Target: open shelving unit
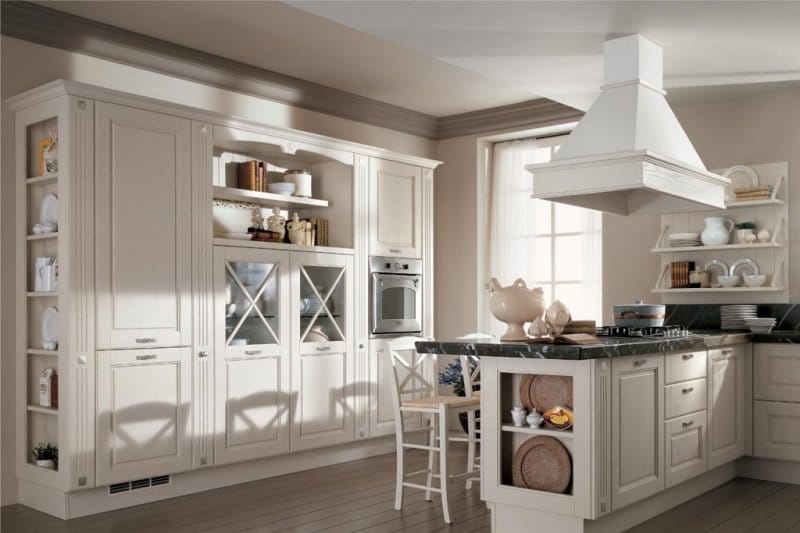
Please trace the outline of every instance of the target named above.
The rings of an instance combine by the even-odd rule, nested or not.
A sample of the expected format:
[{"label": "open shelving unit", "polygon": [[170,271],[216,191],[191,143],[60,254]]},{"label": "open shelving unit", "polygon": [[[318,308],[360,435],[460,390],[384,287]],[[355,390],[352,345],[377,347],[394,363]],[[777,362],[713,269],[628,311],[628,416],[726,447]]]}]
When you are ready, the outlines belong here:
[{"label": "open shelving unit", "polygon": [[[778,162],[750,166],[758,174],[760,183],[772,186],[771,196],[767,199],[727,203],[727,209],[665,214],[661,215],[661,232],[650,252],[661,255],[660,273],[651,292],[661,295],[662,303],[735,303],[739,302],[764,303],[771,302],[775,303],[788,302],[788,289],[789,256],[787,244],[789,240],[788,163]],[[670,264],[675,261],[694,261],[698,270],[713,259],[721,260],[730,267],[733,262],[744,258],[752,259],[758,265],[760,273],[768,275],[766,285],[758,287],[673,288],[669,286],[669,274]],[[753,222],[757,225],[756,233],[763,228],[771,232],[768,242],[743,243],[735,242],[726,245],[669,247],[669,233],[701,233],[704,227],[704,217],[729,217],[734,223]],[[731,234],[732,241],[736,240],[735,229]],[[714,170],[721,174],[724,170]]]}]

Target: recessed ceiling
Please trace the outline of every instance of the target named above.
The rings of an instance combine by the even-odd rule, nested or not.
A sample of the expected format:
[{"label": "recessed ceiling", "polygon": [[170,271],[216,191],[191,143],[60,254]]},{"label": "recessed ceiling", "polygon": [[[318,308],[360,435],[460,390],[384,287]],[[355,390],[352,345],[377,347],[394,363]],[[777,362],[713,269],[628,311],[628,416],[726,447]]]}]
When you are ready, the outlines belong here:
[{"label": "recessed ceiling", "polygon": [[602,42],[610,37],[640,33],[664,46],[665,85],[672,99],[707,99],[745,93],[800,81],[800,2],[672,2],[650,1],[643,2],[357,1],[294,1],[289,5],[277,2],[203,1],[119,2],[44,1],[39,4],[207,52],[439,117],[544,97],[586,110],[602,84]]}]

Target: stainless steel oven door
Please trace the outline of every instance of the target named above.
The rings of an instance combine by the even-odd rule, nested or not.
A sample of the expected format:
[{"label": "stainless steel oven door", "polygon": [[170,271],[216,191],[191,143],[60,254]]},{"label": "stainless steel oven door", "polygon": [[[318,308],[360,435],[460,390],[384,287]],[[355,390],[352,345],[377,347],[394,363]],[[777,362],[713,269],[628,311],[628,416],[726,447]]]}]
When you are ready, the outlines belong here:
[{"label": "stainless steel oven door", "polygon": [[422,313],[421,275],[404,275],[377,273],[372,273],[372,321],[371,334],[376,335],[420,333],[422,329]]}]

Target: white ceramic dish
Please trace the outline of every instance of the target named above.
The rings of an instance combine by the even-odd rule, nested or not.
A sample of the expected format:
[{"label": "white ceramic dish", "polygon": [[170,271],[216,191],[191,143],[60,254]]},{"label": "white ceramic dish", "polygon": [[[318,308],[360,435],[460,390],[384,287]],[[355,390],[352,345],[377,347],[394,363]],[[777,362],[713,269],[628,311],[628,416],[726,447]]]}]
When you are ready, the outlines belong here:
[{"label": "white ceramic dish", "polygon": [[42,225],[51,224],[57,229],[58,217],[58,198],[53,192],[45,196],[42,201],[40,207],[40,222]]},{"label": "white ceramic dish", "polygon": [[756,275],[760,274],[758,265],[752,260],[747,258],[743,258],[733,262],[730,267],[730,275]]},{"label": "white ceramic dish", "polygon": [[42,347],[47,350],[54,350],[57,348],[59,339],[58,322],[58,310],[54,307],[47,307],[42,314],[42,321],[41,325],[42,329]]},{"label": "white ceramic dish", "polygon": [[268,192],[276,194],[291,196],[295,191],[296,187],[295,183],[281,182],[279,183],[272,183],[267,185]]},{"label": "white ceramic dish", "polygon": [[759,287],[763,286],[766,282],[768,276],[761,274],[757,275],[743,275],[742,277],[744,282],[746,286],[751,287]]},{"label": "white ceramic dish", "polygon": [[722,287],[727,288],[736,287],[739,283],[740,279],[740,275],[733,275],[729,276],[720,276],[717,278],[719,283]]},{"label": "white ceramic dish", "polygon": [[722,176],[731,180],[731,184],[726,187],[725,197],[726,201],[731,202],[736,200],[735,189],[741,187],[755,187],[759,185],[759,179],[757,173],[750,167],[743,165],[736,165],[727,169]]},{"label": "white ceramic dish", "polygon": [[695,240],[699,240],[699,234],[695,233],[676,233],[672,234],[669,234],[669,241],[675,241],[688,240],[690,241]]},{"label": "white ceramic dish", "polygon": [[720,284],[718,280],[719,276],[727,276],[729,273],[729,268],[727,264],[720,260],[715,259],[707,262],[702,269],[710,272],[710,282],[712,287],[718,287]]},{"label": "white ceramic dish", "polygon": [[748,325],[748,328],[751,332],[756,333],[767,334],[771,332],[773,330],[774,326],[764,326]]}]

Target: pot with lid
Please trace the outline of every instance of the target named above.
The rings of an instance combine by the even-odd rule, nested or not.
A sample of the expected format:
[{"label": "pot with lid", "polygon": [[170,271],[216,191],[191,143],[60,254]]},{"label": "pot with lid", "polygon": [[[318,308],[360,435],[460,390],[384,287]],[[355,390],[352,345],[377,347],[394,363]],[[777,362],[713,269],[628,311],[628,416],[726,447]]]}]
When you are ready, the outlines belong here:
[{"label": "pot with lid", "polygon": [[622,305],[616,305],[612,307],[615,326],[635,328],[656,327],[660,327],[664,325],[665,313],[665,305],[647,304],[644,301],[640,300],[634,304]]}]

